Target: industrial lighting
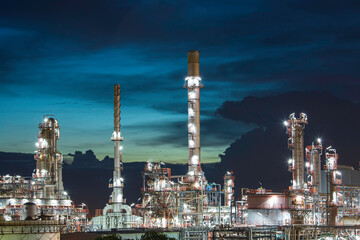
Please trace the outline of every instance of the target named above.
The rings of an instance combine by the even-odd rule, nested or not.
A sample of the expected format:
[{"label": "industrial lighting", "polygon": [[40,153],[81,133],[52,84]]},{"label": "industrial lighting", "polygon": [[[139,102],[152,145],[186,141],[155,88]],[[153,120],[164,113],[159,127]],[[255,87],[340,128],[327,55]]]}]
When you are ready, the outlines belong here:
[{"label": "industrial lighting", "polygon": [[321,143],[321,138],[317,138],[318,143]]},{"label": "industrial lighting", "polygon": [[286,126],[288,126],[288,121],[284,121],[283,124]]}]

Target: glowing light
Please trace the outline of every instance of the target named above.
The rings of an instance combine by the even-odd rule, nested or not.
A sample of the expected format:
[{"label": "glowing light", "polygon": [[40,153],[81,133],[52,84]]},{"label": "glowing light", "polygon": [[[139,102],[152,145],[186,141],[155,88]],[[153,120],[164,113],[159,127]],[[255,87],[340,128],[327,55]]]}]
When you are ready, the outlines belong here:
[{"label": "glowing light", "polygon": [[193,109],[192,108],[188,108],[188,113],[190,117],[194,117],[195,115],[195,113]]},{"label": "glowing light", "polygon": [[193,165],[197,165],[199,162],[199,157],[197,155],[193,155],[191,159],[191,164]]},{"label": "glowing light", "polygon": [[196,99],[196,91],[193,91],[189,92],[188,96],[189,94],[189,99]]},{"label": "glowing light", "polygon": [[276,205],[278,201],[278,197],[276,196],[272,196],[269,200],[270,207],[275,207],[275,205]]},{"label": "glowing light", "polygon": [[337,199],[337,197],[336,192],[333,192],[333,203],[336,203]]},{"label": "glowing light", "polygon": [[194,124],[193,123],[189,123],[191,124],[188,124],[189,132],[193,134],[196,134],[196,128]]},{"label": "glowing light", "polygon": [[286,126],[288,126],[288,121],[284,121],[283,124]]},{"label": "glowing light", "polygon": [[187,77],[186,76],[185,81],[187,81],[187,87],[191,88],[195,87],[199,87],[200,85],[201,78],[199,77]]},{"label": "glowing light", "polygon": [[317,138],[318,143],[321,143],[321,138]]},{"label": "glowing light", "polygon": [[189,148],[194,148],[195,146],[195,142],[193,140],[189,140]]}]

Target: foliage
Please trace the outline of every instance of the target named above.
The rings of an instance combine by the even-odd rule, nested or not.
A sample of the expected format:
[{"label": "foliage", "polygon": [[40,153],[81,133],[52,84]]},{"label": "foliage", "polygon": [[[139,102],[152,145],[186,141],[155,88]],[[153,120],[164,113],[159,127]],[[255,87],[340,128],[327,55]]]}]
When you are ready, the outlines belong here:
[{"label": "foliage", "polygon": [[120,236],[112,235],[108,235],[106,236],[96,237],[95,240],[122,240],[122,237]]},{"label": "foliage", "polygon": [[143,236],[142,234],[141,240],[175,240],[175,238],[171,238],[166,236],[164,233],[153,231],[150,231],[146,232]]}]

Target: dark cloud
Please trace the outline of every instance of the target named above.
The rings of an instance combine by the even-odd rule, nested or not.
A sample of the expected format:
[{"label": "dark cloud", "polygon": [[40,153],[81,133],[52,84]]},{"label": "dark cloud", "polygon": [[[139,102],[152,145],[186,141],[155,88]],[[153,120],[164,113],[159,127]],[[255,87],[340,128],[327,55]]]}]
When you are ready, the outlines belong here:
[{"label": "dark cloud", "polygon": [[[335,95],[359,102],[359,73],[360,34],[359,2],[350,0],[340,1],[325,0],[315,1],[267,1],[261,0],[220,2],[211,0],[206,2],[164,1],[127,1],[105,0],[69,1],[58,0],[50,1],[4,0],[0,5],[0,92],[5,110],[13,102],[14,96],[21,101],[24,96],[31,96],[31,100],[26,99],[21,105],[29,112],[38,114],[45,109],[51,112],[56,106],[46,106],[47,102],[76,103],[59,109],[75,113],[71,118],[81,124],[71,124],[70,128],[86,128],[90,135],[97,135],[95,125],[87,124],[96,121],[97,108],[112,107],[112,85],[120,82],[122,91],[122,105],[140,108],[138,118],[148,118],[149,125],[133,124],[133,128],[142,129],[142,136],[155,136],[152,140],[147,139],[138,140],[137,144],[173,147],[186,147],[186,119],[178,121],[177,116],[186,113],[186,90],[181,88],[186,72],[186,49],[197,49],[201,51],[201,72],[205,87],[201,93],[202,118],[201,124],[202,144],[209,147],[225,144],[253,129],[253,125],[248,126],[212,115],[221,102],[232,99],[240,100],[245,98],[246,110],[250,115],[239,113],[229,102],[222,107],[222,115],[234,120],[266,127],[265,133],[255,131],[254,135],[266,135],[269,127],[268,119],[286,118],[291,111],[305,110],[321,100],[310,102],[291,98],[291,107],[288,98],[274,100],[270,97],[264,99],[277,106],[287,106],[278,111],[276,117],[271,117],[272,105],[258,100],[265,96],[274,95],[292,90],[325,90]],[[315,135],[333,132],[333,125],[318,125]],[[83,114],[84,123],[76,114],[82,112],[85,104],[91,104],[93,115]],[[174,114],[174,121],[156,126],[154,122],[163,123],[168,114]],[[150,108],[157,110],[160,115],[141,115]],[[80,137],[76,144],[67,144],[84,147],[92,140],[86,139],[82,144]],[[9,113],[2,118],[9,123],[15,117]],[[309,114],[310,122],[315,124],[315,111]],[[332,100],[332,96],[320,94],[322,98]],[[17,131],[19,122],[14,122],[12,128]],[[323,110],[334,111],[323,103]],[[259,98],[246,98],[249,94]],[[11,132],[13,136],[24,132]],[[18,144],[15,140],[7,144]],[[99,116],[105,112],[99,110]],[[348,115],[350,111],[340,113]]]},{"label": "dark cloud", "polygon": [[[65,1],[58,0],[50,2],[42,0],[35,3],[23,0],[19,1],[3,1],[1,15],[9,23],[14,26],[27,22],[28,27],[50,32],[66,38],[75,38],[93,45],[114,44],[127,41],[162,42],[178,40],[188,41],[195,39],[203,44],[211,45],[233,43],[238,40],[252,39],[255,35],[259,39],[283,32],[289,31],[289,34],[284,34],[284,44],[288,35],[290,42],[299,42],[299,39],[310,40],[304,35],[311,36],[310,32],[317,36],[329,29],[316,27],[330,24],[333,24],[333,34],[342,26],[354,23],[350,16],[355,16],[359,7],[357,2],[351,1],[334,1],[330,4],[326,1],[320,1],[316,4],[311,1],[264,1],[256,0],[251,3],[243,1],[229,1],[220,5],[215,1],[191,3],[180,1],[120,1],[111,0]],[[339,17],[345,21],[338,22]],[[294,29],[299,29],[295,33]]]},{"label": "dark cloud", "polygon": [[[360,49],[359,36],[360,19],[358,15],[360,8],[358,2],[349,0],[343,1],[268,1],[256,0],[251,2],[239,1],[230,1],[219,5],[217,1],[190,3],[182,1],[117,1],[113,0],[63,1],[59,0],[31,2],[25,0],[3,2],[0,12],[3,25],[14,32],[22,32],[30,36],[22,39],[21,44],[13,45],[20,40],[3,43],[4,48],[15,49],[11,54],[28,59],[49,55],[56,56],[91,53],[100,48],[107,50],[112,48],[137,49],[132,56],[142,56],[138,59],[145,64],[167,59],[175,66],[187,48],[199,48],[206,59],[212,56],[213,60],[202,62],[202,71],[207,81],[215,81],[220,87],[220,82],[229,81],[234,83],[235,88],[241,87],[236,83],[245,83],[251,94],[264,91],[264,86],[254,90],[254,83],[273,83],[269,87],[280,93],[292,89],[321,89],[336,93],[339,84],[345,83],[345,88],[337,95],[346,96],[346,90],[351,90],[359,80],[358,59]],[[84,96],[72,92],[70,86],[75,86],[74,91],[80,92],[82,86],[87,94],[97,99],[102,95],[102,83],[120,81],[135,94],[146,91],[162,92],[175,90],[171,86],[174,79],[180,79],[187,71],[174,70],[164,75],[168,71],[166,65],[156,74],[152,73],[126,74],[120,76],[108,74],[74,74],[74,70],[84,63],[78,62],[69,69],[73,74],[57,73],[34,77],[30,80],[20,76],[8,80],[7,76],[0,78],[0,82],[18,81],[26,83],[38,84],[45,78],[54,84],[61,75],[62,83],[69,82],[59,94],[63,95]],[[14,62],[8,61],[11,56],[4,59],[0,57],[0,62],[4,72],[16,73]],[[320,79],[331,79],[332,84],[324,86]],[[121,65],[129,59],[113,59]],[[350,97],[359,99],[354,93]],[[94,81],[98,77],[103,81]]]},{"label": "dark cloud", "polygon": [[360,154],[357,149],[360,141],[356,134],[360,131],[360,127],[357,123],[360,116],[360,105],[351,102],[347,100],[340,99],[326,92],[291,92],[275,96],[261,97],[248,97],[241,101],[237,102],[226,102],[218,109],[218,113],[224,117],[237,121],[254,124],[264,127],[250,131],[231,144],[220,157],[222,166],[233,169],[237,177],[237,181],[243,186],[259,187],[258,182],[260,179],[265,187],[280,190],[288,186],[290,175],[287,171],[286,160],[291,154],[287,147],[287,138],[286,130],[282,123],[287,119],[289,114],[303,112],[308,115],[309,123],[305,129],[305,144],[310,145],[316,138],[321,137],[325,147],[332,146],[337,149],[339,156],[339,164],[350,165],[358,169],[360,158]]},{"label": "dark cloud", "polygon": [[[218,115],[212,115],[211,117],[207,117],[201,120],[201,126],[200,124],[201,134],[201,147],[215,147],[226,145],[233,140],[236,136],[240,136],[245,133],[249,131],[256,126],[252,124],[245,124],[235,121],[224,118]],[[170,145],[176,147],[182,147],[185,151],[188,143],[187,136],[187,120],[185,117],[183,121],[174,122],[166,123],[161,123],[157,125],[152,124],[151,128],[154,130],[158,129],[160,133],[164,133],[166,134],[149,139],[143,140],[139,140],[138,144],[146,146],[153,146]]]}]

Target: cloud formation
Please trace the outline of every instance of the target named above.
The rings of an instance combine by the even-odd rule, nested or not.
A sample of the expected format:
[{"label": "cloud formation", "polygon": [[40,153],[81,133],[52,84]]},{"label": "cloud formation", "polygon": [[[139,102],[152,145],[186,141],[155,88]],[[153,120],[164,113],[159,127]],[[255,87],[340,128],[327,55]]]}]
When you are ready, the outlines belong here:
[{"label": "cloud formation", "polygon": [[[259,187],[258,181],[261,181],[264,187],[273,188],[279,191],[289,186],[290,175],[287,171],[287,160],[291,154],[287,147],[287,136],[283,121],[287,119],[289,114],[295,112],[298,116],[301,111],[307,114],[309,123],[305,128],[304,133],[305,146],[310,145],[320,136],[325,148],[329,146],[336,148],[339,155],[338,164],[354,166],[357,170],[359,166],[360,153],[357,149],[360,142],[357,136],[360,128],[357,122],[360,117],[360,105],[336,97],[326,92],[291,92],[275,96],[263,97],[248,97],[241,101],[226,102],[218,109],[218,113],[224,117],[237,121],[255,124],[261,126],[243,135],[231,144],[220,157],[222,167],[234,170],[238,182],[243,186],[255,188]],[[325,158],[323,153],[322,160],[324,164]]]},{"label": "cloud formation", "polygon": [[[358,15],[360,8],[358,1],[299,1],[228,1],[220,3],[213,0],[193,3],[182,1],[126,1],[104,0],[70,1],[57,0],[51,1],[3,0],[0,11],[0,111],[4,113],[0,123],[2,150],[30,152],[34,149],[32,145],[18,145],[15,137],[21,134],[27,142],[33,142],[36,137],[35,127],[43,114],[51,113],[58,117],[62,127],[64,152],[74,152],[79,145],[84,149],[92,149],[103,157],[112,151],[112,144],[105,144],[111,131],[112,113],[112,84],[121,83],[122,95],[122,124],[129,151],[144,149],[140,156],[129,156],[131,162],[158,154],[143,146],[151,142],[169,151],[168,156],[178,155],[175,146],[184,146],[186,142],[186,92],[182,87],[186,72],[186,50],[199,48],[201,59],[200,69],[205,88],[201,90],[202,128],[202,140],[205,152],[214,161],[232,140],[251,129],[214,116],[214,111],[226,100],[241,100],[248,96],[269,96],[296,90],[306,91],[319,90],[356,102],[360,102],[359,93],[359,37],[360,19]],[[25,130],[17,127],[24,124],[20,119],[26,113],[28,124]],[[155,123],[162,124],[165,128],[157,128]],[[7,130],[16,129],[15,133]]]}]

